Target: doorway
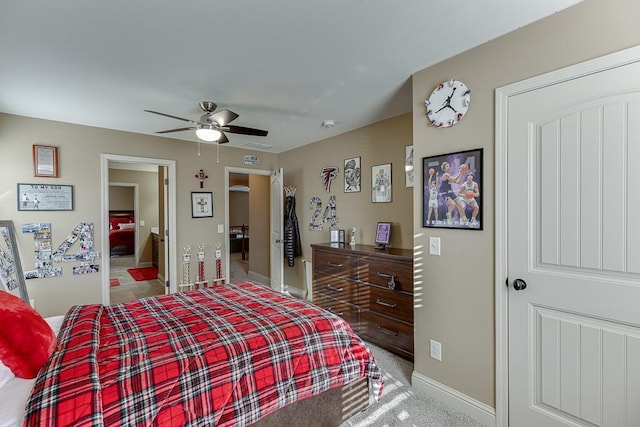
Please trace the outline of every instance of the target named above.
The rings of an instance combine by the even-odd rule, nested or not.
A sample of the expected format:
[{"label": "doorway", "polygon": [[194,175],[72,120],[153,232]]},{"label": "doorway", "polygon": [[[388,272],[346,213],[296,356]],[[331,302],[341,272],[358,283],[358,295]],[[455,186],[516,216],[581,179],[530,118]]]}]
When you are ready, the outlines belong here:
[{"label": "doorway", "polygon": [[[244,277],[270,286],[274,277],[273,249],[271,246],[273,223],[282,223],[282,206],[273,213],[272,182],[273,171],[231,167],[225,167],[225,223],[219,230],[220,234],[224,231],[225,250],[223,257],[224,274],[231,282],[235,279],[240,280]],[[247,215],[233,215],[233,205],[232,200],[235,196],[230,196],[234,185],[247,186]],[[245,255],[245,262],[242,261],[242,252],[231,251],[231,246],[241,244],[242,240],[237,240],[239,234],[236,222],[242,222],[248,218],[248,229],[244,232],[248,237],[246,243],[249,249]],[[233,231],[234,242],[231,241],[231,231]],[[282,266],[282,255],[278,263]],[[282,198],[281,190],[278,195]],[[247,237],[243,235],[241,239]]]},{"label": "doorway", "polygon": [[102,175],[102,245],[103,263],[102,286],[103,304],[116,303],[175,291],[175,256],[170,256],[175,250],[175,184],[172,179],[175,175],[175,161],[104,154],[101,161]]}]

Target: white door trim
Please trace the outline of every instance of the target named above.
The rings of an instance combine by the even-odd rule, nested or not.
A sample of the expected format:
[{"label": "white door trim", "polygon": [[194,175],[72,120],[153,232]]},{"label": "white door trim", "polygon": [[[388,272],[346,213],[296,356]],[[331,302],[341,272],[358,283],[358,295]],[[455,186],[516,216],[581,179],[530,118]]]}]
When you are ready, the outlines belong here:
[{"label": "white door trim", "polygon": [[496,182],[495,193],[495,276],[496,372],[496,427],[508,426],[509,415],[508,340],[508,289],[505,284],[507,277],[507,257],[508,253],[507,240],[507,140],[508,106],[510,97],[533,90],[640,61],[640,45],[585,62],[495,89],[495,98],[496,111],[495,116],[495,178]]},{"label": "white door trim", "polygon": [[110,304],[109,265],[109,242],[108,229],[109,187],[109,162],[138,163],[152,164],[158,166],[166,166],[168,170],[169,190],[169,197],[166,201],[169,213],[169,223],[165,223],[165,227],[168,227],[168,234],[169,246],[164,248],[171,254],[169,268],[170,292],[176,292],[177,286],[177,272],[176,215],[176,165],[174,160],[158,159],[109,154],[102,153],[101,156],[101,204],[102,220],[101,227],[102,251],[102,302],[105,306]]}]

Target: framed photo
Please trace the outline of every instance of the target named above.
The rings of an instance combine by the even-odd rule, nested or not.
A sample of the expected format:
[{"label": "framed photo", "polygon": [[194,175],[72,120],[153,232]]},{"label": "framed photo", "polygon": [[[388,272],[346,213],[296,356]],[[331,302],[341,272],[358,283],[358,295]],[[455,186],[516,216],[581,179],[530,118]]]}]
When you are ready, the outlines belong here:
[{"label": "framed photo", "polygon": [[361,157],[352,157],[354,158],[344,159],[344,193],[361,192]]},{"label": "framed photo", "polygon": [[17,201],[18,211],[69,211],[73,210],[73,185],[67,185],[29,184],[23,183],[17,183]]},{"label": "framed photo", "polygon": [[387,203],[392,202],[392,186],[391,163],[372,166],[372,202],[377,203]]},{"label": "framed photo", "polygon": [[436,228],[451,228],[479,230],[483,229],[482,190],[482,180],[483,166],[482,161],[483,149],[478,149],[465,151],[423,158],[423,227]]},{"label": "framed photo", "polygon": [[213,217],[213,199],[212,192],[191,192],[192,218]]},{"label": "framed photo", "polygon": [[58,178],[58,147],[41,145],[33,145],[33,157],[34,177],[43,177]]},{"label": "framed photo", "polygon": [[378,222],[377,225],[375,239],[375,244],[376,248],[385,248],[390,243],[391,223],[389,222]]},{"label": "framed photo", "polygon": [[413,153],[413,145],[405,146],[405,187],[414,187],[414,176]]}]

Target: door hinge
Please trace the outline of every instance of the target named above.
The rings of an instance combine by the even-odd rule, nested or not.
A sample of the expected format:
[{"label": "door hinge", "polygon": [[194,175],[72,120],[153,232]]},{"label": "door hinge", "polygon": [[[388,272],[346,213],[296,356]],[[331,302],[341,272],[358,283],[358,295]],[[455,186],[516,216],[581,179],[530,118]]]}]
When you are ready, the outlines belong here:
[{"label": "door hinge", "polygon": [[169,180],[170,179],[166,178],[164,180],[164,185],[168,185],[169,184]]},{"label": "door hinge", "polygon": [[168,280],[166,281],[165,282],[165,287],[168,288],[170,287],[170,281]]},{"label": "door hinge", "polygon": [[169,230],[167,228],[164,233],[166,238],[167,237],[168,237]]}]

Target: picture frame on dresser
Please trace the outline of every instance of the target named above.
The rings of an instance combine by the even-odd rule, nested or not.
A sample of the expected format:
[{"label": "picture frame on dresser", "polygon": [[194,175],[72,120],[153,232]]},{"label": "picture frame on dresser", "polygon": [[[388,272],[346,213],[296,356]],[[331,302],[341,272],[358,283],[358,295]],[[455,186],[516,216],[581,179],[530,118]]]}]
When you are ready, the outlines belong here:
[{"label": "picture frame on dresser", "polygon": [[422,226],[428,228],[443,228],[473,230],[483,230],[482,186],[483,164],[483,148],[450,153],[427,157],[423,158],[423,211]]}]

